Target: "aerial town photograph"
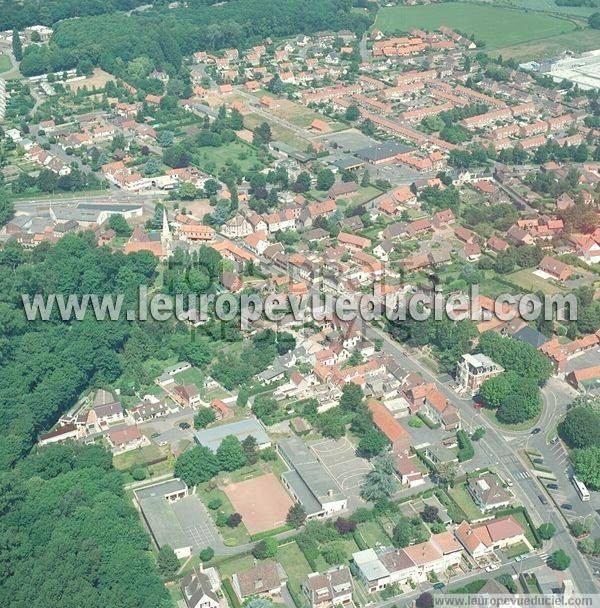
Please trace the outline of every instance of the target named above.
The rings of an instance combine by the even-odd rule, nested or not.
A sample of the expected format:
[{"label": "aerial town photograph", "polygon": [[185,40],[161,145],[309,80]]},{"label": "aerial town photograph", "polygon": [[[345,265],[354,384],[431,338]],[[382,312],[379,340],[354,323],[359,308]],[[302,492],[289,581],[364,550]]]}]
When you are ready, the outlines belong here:
[{"label": "aerial town photograph", "polygon": [[600,607],[600,0],[0,0],[0,608],[287,608]]}]

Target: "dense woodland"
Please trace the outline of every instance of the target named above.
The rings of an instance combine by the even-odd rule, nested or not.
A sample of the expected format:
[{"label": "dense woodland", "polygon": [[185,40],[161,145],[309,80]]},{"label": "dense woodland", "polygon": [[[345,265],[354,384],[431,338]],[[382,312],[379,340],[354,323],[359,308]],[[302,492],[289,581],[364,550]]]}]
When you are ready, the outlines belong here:
[{"label": "dense woodland", "polygon": [[136,355],[130,351],[140,343],[138,326],[124,322],[101,323],[89,318],[79,322],[26,322],[22,309],[21,293],[62,293],[117,292],[125,294],[125,301],[133,302],[139,284],[153,281],[157,264],[152,254],[116,255],[105,248],[97,248],[91,232],[66,237],[54,246],[43,243],[30,253],[22,250],[16,242],[9,242],[0,254],[0,325],[0,563],[0,605],[16,608],[85,606],[103,608],[107,606],[141,608],[171,604],[153,563],[149,539],[123,489],[121,474],[112,469],[110,454],[100,447],[51,447],[38,451],[33,447],[39,433],[49,429],[87,387],[106,385],[118,378]]},{"label": "dense woodland", "polygon": [[145,55],[151,57],[157,64],[169,69],[177,69],[181,63],[183,50],[187,54],[200,50],[213,51],[228,47],[245,48],[268,37],[281,37],[301,33],[311,33],[321,30],[337,30],[346,28],[362,32],[370,24],[370,17],[350,12],[352,2],[348,0],[264,0],[237,0],[214,7],[192,2],[188,8],[169,9],[156,6],[151,10],[125,15],[121,13],[106,14],[59,22],[48,46],[31,46],[26,49],[20,68],[25,76],[78,67],[82,68],[99,65],[112,73],[120,75],[126,62]]}]

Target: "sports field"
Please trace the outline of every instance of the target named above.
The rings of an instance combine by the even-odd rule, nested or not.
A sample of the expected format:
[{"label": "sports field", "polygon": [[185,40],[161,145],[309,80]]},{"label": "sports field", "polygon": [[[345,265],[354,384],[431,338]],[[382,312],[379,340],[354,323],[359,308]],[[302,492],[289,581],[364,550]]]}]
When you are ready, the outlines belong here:
[{"label": "sports field", "polygon": [[287,514],[290,508],[294,504],[291,498],[275,475],[270,473],[254,478],[225,486],[223,489],[236,511],[242,515],[242,520],[250,534],[254,534],[276,528],[285,524]]},{"label": "sports field", "polygon": [[374,27],[386,32],[407,31],[413,28],[428,30],[435,30],[441,25],[445,25],[468,35],[475,33],[476,39],[484,41],[487,49],[492,50],[542,39],[550,38],[574,30],[576,26],[573,22],[547,14],[502,7],[452,2],[428,5],[384,7],[378,12]]}]

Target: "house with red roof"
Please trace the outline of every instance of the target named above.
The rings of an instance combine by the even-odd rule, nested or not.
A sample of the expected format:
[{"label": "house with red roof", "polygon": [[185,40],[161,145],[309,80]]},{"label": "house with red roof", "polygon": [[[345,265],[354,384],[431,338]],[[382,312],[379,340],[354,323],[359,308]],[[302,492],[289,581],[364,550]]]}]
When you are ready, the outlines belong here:
[{"label": "house with red roof", "polygon": [[479,525],[473,526],[469,523],[464,521],[459,525],[455,532],[456,537],[469,553],[474,558],[480,557],[496,550],[512,546],[519,543],[523,543],[531,549],[533,549],[525,537],[525,532],[521,525],[511,516],[509,516],[489,521]]},{"label": "house with red roof", "polygon": [[407,454],[410,448],[411,438],[409,434],[402,426],[398,420],[394,418],[390,411],[386,408],[384,404],[374,399],[369,399],[367,405],[373,416],[373,421],[375,425],[388,439],[392,446],[392,452],[397,455]]}]

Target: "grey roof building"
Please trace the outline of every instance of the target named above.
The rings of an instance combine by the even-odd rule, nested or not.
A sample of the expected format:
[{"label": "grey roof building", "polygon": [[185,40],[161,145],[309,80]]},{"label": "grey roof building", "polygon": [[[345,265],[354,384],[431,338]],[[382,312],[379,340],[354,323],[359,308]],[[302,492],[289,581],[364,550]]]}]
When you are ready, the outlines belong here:
[{"label": "grey roof building", "polygon": [[414,150],[414,147],[410,147],[393,140],[391,140],[372,146],[367,147],[356,151],[356,156],[365,161],[377,163],[390,159],[399,154]]},{"label": "grey roof building", "polygon": [[290,469],[282,475],[283,483],[302,505],[308,516],[327,516],[333,513],[347,508],[347,498],[341,491],[336,482],[305,443],[297,437],[290,437],[279,442],[278,451]]},{"label": "grey roof building", "polygon": [[208,448],[215,453],[222,441],[226,437],[232,435],[238,438],[240,442],[244,441],[248,436],[252,436],[256,439],[258,448],[263,449],[270,446],[271,442],[269,437],[261,423],[255,418],[250,418],[222,425],[200,431],[194,432],[195,442]]}]

